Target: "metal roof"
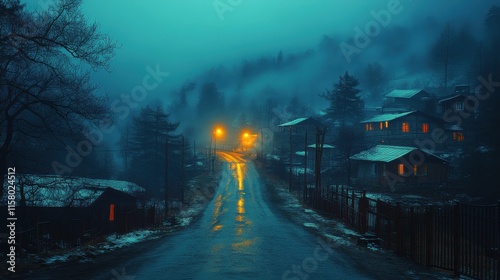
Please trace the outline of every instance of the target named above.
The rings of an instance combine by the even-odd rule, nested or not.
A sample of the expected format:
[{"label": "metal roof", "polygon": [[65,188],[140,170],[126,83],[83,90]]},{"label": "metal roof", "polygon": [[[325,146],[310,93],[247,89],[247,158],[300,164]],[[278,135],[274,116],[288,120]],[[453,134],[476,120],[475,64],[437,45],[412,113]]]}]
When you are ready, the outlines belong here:
[{"label": "metal roof", "polygon": [[387,121],[391,121],[398,118],[411,114],[417,112],[415,111],[408,111],[410,112],[398,113],[399,114],[390,113],[379,115],[373,117],[367,120],[359,122],[362,123],[383,122]]},{"label": "metal roof", "polygon": [[[420,150],[416,147],[400,146],[378,145],[369,149],[361,152],[357,154],[350,157],[350,159],[355,160],[363,161],[382,162],[390,162],[400,158],[410,153],[415,150]],[[427,151],[420,149],[422,152],[428,156],[435,158],[444,162],[448,162],[446,160]]]},{"label": "metal roof", "polygon": [[[26,205],[40,207],[87,207],[92,204],[109,188],[134,196],[140,193],[144,193],[145,189],[132,182],[98,179],[91,179],[79,177],[69,177],[46,175],[21,174],[18,178],[24,185]],[[6,195],[0,199],[0,205],[6,205]],[[21,195],[17,192],[18,198],[19,200]]]},{"label": "metal roof", "polygon": [[450,97],[446,97],[438,101],[438,103],[440,103],[455,99],[455,98],[462,97],[464,100],[465,98],[465,96],[461,94],[458,94],[454,95]]},{"label": "metal roof", "polygon": [[314,118],[309,117],[307,118],[299,118],[282,124],[278,125],[279,127],[298,126],[304,126],[313,125],[322,126],[322,124]]},{"label": "metal roof", "polygon": [[411,98],[417,94],[423,91],[424,90],[418,89],[412,89],[410,90],[394,90],[387,94],[386,93],[386,97],[401,98]]},{"label": "metal roof", "polygon": [[349,157],[354,160],[369,161],[390,162],[402,157],[417,149],[416,147],[396,146],[382,145],[378,145],[370,149],[363,151],[357,154]]},{"label": "metal roof", "polygon": [[456,125],[449,125],[445,126],[445,129],[451,131],[462,131],[464,130],[461,126],[454,124]]},{"label": "metal roof", "polygon": [[[323,144],[323,149],[334,149],[335,147],[331,145],[327,144]],[[316,148],[316,144],[311,144],[313,145],[308,145],[308,148]]]}]

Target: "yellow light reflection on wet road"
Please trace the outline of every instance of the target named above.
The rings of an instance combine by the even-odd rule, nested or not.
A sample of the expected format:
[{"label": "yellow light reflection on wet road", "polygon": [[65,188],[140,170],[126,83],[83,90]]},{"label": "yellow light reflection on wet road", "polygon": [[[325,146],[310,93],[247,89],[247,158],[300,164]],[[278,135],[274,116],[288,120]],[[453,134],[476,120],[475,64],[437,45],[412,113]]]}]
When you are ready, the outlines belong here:
[{"label": "yellow light reflection on wet road", "polygon": [[244,198],[242,197],[240,197],[237,203],[238,204],[237,209],[237,213],[239,214],[243,214],[245,213],[244,202]]},{"label": "yellow light reflection on wet road", "polygon": [[[237,190],[230,188],[234,188],[230,185],[227,194],[223,194],[224,197],[218,196],[215,202],[214,221],[218,221],[212,229],[213,232],[216,232],[223,228],[234,228],[232,241],[231,246],[233,250],[240,253],[243,252],[247,252],[251,246],[255,244],[258,238],[252,235],[251,227],[252,223],[247,216],[246,202],[245,198],[246,194],[245,189],[245,178],[247,169],[246,164],[246,160],[242,158],[242,155],[220,151],[216,154],[228,163],[229,172],[230,171],[235,183]],[[218,216],[222,215],[220,207],[226,203],[225,207],[235,209],[233,222],[229,222],[229,221]],[[233,206],[228,206],[232,204]]]}]

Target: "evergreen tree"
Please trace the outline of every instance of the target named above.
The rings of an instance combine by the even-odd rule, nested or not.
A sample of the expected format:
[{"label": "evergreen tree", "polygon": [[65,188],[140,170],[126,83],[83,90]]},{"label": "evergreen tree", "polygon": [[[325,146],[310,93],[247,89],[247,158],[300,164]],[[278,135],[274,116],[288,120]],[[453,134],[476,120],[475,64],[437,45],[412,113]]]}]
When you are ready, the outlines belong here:
[{"label": "evergreen tree", "polygon": [[[154,194],[161,190],[164,185],[165,153],[165,141],[167,140],[174,146],[179,146],[179,136],[174,133],[180,124],[169,121],[169,116],[161,105],[157,105],[154,109],[148,106],[142,109],[138,117],[134,118],[132,125],[132,129],[128,145],[130,151],[131,162],[133,173],[131,176],[133,181],[147,188],[150,193]],[[176,149],[169,149],[169,152],[173,151]]]},{"label": "evergreen tree", "polygon": [[339,121],[341,126],[345,126],[347,124],[354,124],[360,121],[362,117],[362,106],[363,104],[359,96],[360,90],[357,88],[359,84],[358,80],[353,76],[349,75],[347,70],[344,75],[339,77],[339,82],[334,85],[334,89],[330,92],[328,91],[321,96],[328,100],[331,103],[327,110],[327,116],[333,121]]}]

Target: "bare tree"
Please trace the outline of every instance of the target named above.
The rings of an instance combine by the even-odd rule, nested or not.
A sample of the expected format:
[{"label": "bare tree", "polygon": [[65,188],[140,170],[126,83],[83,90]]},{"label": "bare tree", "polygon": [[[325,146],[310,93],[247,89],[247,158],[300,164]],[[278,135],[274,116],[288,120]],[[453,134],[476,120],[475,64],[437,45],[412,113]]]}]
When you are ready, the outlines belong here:
[{"label": "bare tree", "polygon": [[[111,117],[105,98],[94,95],[96,87],[90,80],[90,70],[109,69],[109,63],[117,46],[108,36],[100,33],[97,24],[88,22],[80,10],[81,0],[61,0],[50,6],[46,11],[30,12],[17,0],[0,0],[0,178],[4,178],[9,157],[15,149],[19,149],[15,144],[15,138],[22,136],[36,142],[45,137],[52,137],[61,141],[66,137],[76,137],[81,134],[83,127],[97,123],[101,120]],[[4,193],[1,187],[0,196]]]}]

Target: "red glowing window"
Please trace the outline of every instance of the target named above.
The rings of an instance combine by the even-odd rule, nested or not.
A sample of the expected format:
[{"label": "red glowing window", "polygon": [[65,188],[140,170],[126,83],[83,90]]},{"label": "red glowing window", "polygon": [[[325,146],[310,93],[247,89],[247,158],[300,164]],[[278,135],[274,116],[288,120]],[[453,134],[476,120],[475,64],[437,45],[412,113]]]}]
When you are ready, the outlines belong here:
[{"label": "red glowing window", "polygon": [[114,204],[110,204],[109,219],[109,221],[114,221],[115,217],[115,206]]},{"label": "red glowing window", "polygon": [[402,132],[409,132],[409,123],[407,122],[403,122],[402,125]]},{"label": "red glowing window", "polygon": [[429,125],[427,123],[423,123],[422,126],[422,132],[424,133],[428,133],[429,129]]}]

